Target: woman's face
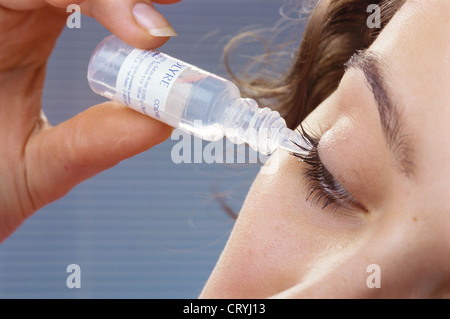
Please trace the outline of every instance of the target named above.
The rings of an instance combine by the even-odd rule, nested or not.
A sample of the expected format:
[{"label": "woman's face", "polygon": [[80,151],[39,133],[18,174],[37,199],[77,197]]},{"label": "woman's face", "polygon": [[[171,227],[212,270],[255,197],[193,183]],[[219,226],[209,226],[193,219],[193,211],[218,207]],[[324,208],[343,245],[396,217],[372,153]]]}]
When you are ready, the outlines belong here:
[{"label": "woman's face", "polygon": [[[335,298],[408,297],[450,297],[450,71],[450,2],[446,0],[436,1],[418,1],[408,0],[368,50],[360,53],[351,60],[338,89],[307,118],[303,125],[308,132],[314,132],[321,138],[316,150],[324,167],[332,176],[312,183],[304,172],[311,166],[283,151],[278,154],[280,162],[277,174],[259,174],[249,193],[228,243],[201,296],[209,298],[232,297]],[[326,200],[335,195],[344,195],[343,201],[322,208]],[[306,200],[312,187],[325,188],[326,198],[317,190]]]}]

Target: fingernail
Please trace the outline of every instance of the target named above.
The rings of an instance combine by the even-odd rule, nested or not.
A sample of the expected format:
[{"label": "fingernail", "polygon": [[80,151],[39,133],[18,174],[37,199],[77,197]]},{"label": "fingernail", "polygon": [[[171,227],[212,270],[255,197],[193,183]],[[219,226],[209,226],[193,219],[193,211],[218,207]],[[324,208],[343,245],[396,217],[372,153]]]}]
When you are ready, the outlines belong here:
[{"label": "fingernail", "polygon": [[132,12],[135,19],[138,24],[143,28],[151,35],[157,37],[166,37],[177,36],[177,34],[173,28],[163,16],[153,8],[153,6],[143,3],[137,3],[133,8]]}]

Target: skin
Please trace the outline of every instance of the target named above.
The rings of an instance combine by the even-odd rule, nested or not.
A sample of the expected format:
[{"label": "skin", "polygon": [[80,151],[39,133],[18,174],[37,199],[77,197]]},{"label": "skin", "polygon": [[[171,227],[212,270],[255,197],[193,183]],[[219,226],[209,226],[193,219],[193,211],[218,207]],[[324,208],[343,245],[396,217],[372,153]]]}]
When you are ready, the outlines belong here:
[{"label": "skin", "polygon": [[[148,149],[169,137],[173,128],[112,102],[95,105],[71,119],[54,127],[49,124],[41,110],[41,98],[45,75],[46,62],[60,33],[65,25],[67,16],[66,9],[69,4],[80,4],[83,13],[92,16],[123,40],[136,47],[150,49],[160,46],[167,41],[169,37],[153,37],[133,19],[132,10],[134,4],[146,1],[130,0],[117,1],[101,0],[78,1],[70,0],[0,0],[0,19],[2,26],[0,33],[0,94],[2,102],[0,106],[0,148],[1,152],[0,171],[1,180],[0,189],[0,242],[9,236],[27,218],[41,207],[61,197],[77,184],[131,156]],[[159,0],[154,3],[170,4],[179,1],[173,0]]]},{"label": "skin", "polygon": [[[385,66],[387,84],[400,108],[404,132],[414,143],[414,174],[407,176],[400,169],[383,133],[374,98],[360,69],[351,68],[346,72],[337,90],[305,119],[305,126],[314,131],[323,133],[318,149],[322,163],[365,209],[321,209],[321,203],[306,201],[308,190],[304,172],[306,165],[284,152],[277,153],[270,160],[280,160],[277,174],[259,174],[250,191],[226,247],[200,297],[211,298],[263,298],[267,297],[296,298],[450,297],[450,206],[448,194],[450,170],[449,129],[450,107],[450,42],[446,30],[450,30],[450,4],[447,0],[425,1],[408,0],[369,49],[379,55]],[[41,0],[0,0],[1,41],[0,60],[0,149],[2,153],[0,164],[0,240],[4,240],[29,216],[40,207],[62,196],[78,183],[162,141],[169,136],[171,128],[112,102],[95,106],[62,124],[52,128],[41,112],[41,94],[45,73],[45,64],[65,21],[65,7],[70,3],[81,3],[84,13],[93,16],[128,43],[138,47],[151,48],[161,45],[168,38],[153,38],[137,25],[128,13],[137,1],[125,0],[117,3],[113,11],[109,1]],[[381,288],[368,288],[366,282],[371,272],[366,271],[370,264],[379,265],[381,272]],[[125,30],[114,23],[119,17],[124,20]]]},{"label": "skin", "polygon": [[[322,162],[341,184],[364,206],[366,210],[321,208],[321,203],[305,201],[308,191],[303,171],[305,164],[286,153],[279,154],[280,166],[277,174],[259,174],[251,188],[228,243],[201,295],[205,298],[267,298],[403,298],[450,297],[450,203],[449,199],[450,153],[449,145],[450,127],[450,39],[447,31],[450,27],[450,1],[407,1],[369,49],[378,54],[383,63],[387,85],[400,110],[403,133],[412,141],[414,166],[414,174],[408,176],[402,172],[382,130],[375,101],[361,70],[353,67],[347,70],[337,90],[306,118],[304,125],[314,131],[323,133],[318,149]],[[366,281],[373,272],[368,266],[372,264],[379,265],[381,288],[368,288]]]}]

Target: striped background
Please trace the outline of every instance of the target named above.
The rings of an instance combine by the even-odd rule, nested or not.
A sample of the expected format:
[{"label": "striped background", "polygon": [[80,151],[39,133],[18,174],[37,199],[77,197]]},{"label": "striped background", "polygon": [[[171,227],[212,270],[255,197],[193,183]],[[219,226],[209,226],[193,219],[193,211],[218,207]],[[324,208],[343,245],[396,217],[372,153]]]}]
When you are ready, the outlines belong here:
[{"label": "striped background", "polygon": [[[213,195],[215,190],[226,197],[237,212],[259,167],[255,165],[195,164],[173,164],[169,153],[176,141],[169,140],[149,151],[132,158],[74,188],[66,197],[41,209],[0,246],[0,298],[193,298],[197,297],[215,264],[233,225],[233,221],[221,209]],[[222,57],[223,47],[229,38],[243,30],[255,27],[272,27],[280,18],[280,7],[296,1],[268,0],[183,0],[180,4],[157,7],[173,25],[179,36],[171,40],[160,50],[205,69],[225,76]],[[104,99],[91,92],[86,79],[87,64],[93,49],[109,32],[94,20],[84,16],[81,20],[81,29],[65,29],[50,60],[44,96],[44,109],[52,124],[57,124]],[[81,289],[68,289],[66,285],[68,264],[78,264],[81,268]],[[243,51],[250,55],[259,50],[258,43],[245,44]]]}]

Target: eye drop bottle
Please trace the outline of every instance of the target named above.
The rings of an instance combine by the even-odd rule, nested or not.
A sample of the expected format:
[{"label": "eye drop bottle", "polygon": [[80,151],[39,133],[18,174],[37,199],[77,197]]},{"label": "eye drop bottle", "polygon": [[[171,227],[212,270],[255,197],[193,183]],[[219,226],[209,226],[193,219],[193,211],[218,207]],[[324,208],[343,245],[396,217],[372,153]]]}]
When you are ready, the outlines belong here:
[{"label": "eye drop bottle", "polygon": [[88,69],[88,80],[91,88],[95,93],[116,101],[174,127],[183,129],[205,140],[216,141],[226,136],[229,140],[237,144],[246,143],[255,150],[267,155],[279,148],[292,152],[303,152],[299,146],[309,148],[300,134],[287,128],[284,120],[279,113],[268,108],[259,108],[255,100],[242,98],[238,88],[230,81],[155,50],[142,50],[134,48],[113,35],[104,39],[93,52]]}]

